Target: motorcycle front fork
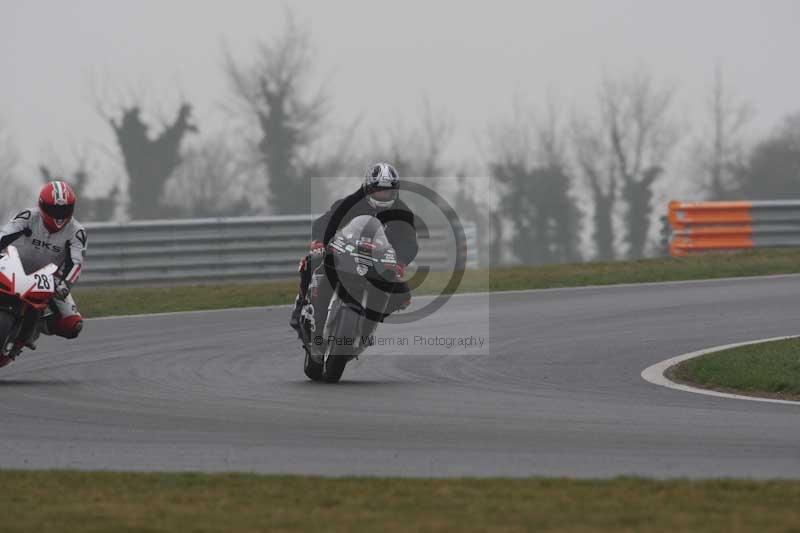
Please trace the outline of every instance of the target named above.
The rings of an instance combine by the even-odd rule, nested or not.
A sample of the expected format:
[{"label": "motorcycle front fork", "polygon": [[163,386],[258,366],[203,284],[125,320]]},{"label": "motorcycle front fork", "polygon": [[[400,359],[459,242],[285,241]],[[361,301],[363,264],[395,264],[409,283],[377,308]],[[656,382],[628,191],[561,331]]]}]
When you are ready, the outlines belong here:
[{"label": "motorcycle front fork", "polygon": [[20,353],[26,342],[36,334],[37,328],[46,327],[46,324],[39,324],[40,318],[47,318],[52,314],[50,313],[44,315],[39,311],[29,307],[24,307],[20,315],[16,317],[16,324],[7,338],[3,347],[3,354],[7,355],[13,359]]},{"label": "motorcycle front fork", "polygon": [[8,332],[7,336],[2,341],[2,346],[0,346],[0,355],[7,356],[12,359],[18,355],[22,345],[19,340],[23,325],[23,317],[19,316],[15,309],[7,309],[4,311],[14,316],[14,322],[12,327]]},{"label": "motorcycle front fork", "polygon": [[17,339],[23,343],[32,335],[33,335],[41,314],[40,312],[29,307],[23,308],[23,313],[20,320],[20,327]]}]

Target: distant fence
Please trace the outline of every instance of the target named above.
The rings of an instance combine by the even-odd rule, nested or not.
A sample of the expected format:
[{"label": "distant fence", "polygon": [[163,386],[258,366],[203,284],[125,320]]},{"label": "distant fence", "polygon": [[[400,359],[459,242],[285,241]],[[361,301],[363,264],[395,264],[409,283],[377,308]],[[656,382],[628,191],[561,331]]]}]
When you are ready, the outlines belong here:
[{"label": "distant fence", "polygon": [[[87,264],[81,279],[81,285],[102,285],[126,283],[164,283],[189,281],[251,279],[274,279],[291,277],[296,274],[299,259],[307,252],[313,215],[148,221],[125,223],[87,223],[88,243]],[[451,228],[430,228],[430,239],[420,239],[420,253],[416,261],[420,265],[428,265],[433,270],[445,269],[454,261],[455,251]],[[467,246],[467,268],[477,268],[477,231],[474,223],[463,223]]]},{"label": "distant fence", "polygon": [[765,247],[800,246],[800,200],[783,200],[779,201],[691,202],[670,202],[668,217],[672,232],[669,242],[670,255],[678,256],[711,251],[738,250]]}]

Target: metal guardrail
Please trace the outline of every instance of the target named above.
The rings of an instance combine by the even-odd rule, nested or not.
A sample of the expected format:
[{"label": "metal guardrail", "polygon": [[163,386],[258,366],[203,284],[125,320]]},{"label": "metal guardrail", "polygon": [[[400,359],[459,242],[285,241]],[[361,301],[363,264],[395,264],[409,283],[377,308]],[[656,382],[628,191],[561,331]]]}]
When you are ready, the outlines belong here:
[{"label": "metal guardrail", "polygon": [[800,246],[800,200],[772,201],[698,202],[670,202],[668,217],[672,231],[669,246],[670,255],[679,256],[700,252],[749,249],[767,247]]},{"label": "metal guardrail", "polygon": [[[124,223],[85,223],[88,235],[87,265],[81,278],[81,285],[99,285],[133,283],[156,283],[248,279],[274,279],[294,277],[300,258],[307,252],[313,215],[144,221]],[[420,252],[416,261],[420,265],[428,265],[433,270],[445,269],[454,262],[455,244],[451,228],[430,228],[430,239],[420,239]],[[474,224],[463,223],[464,231],[467,238],[467,268],[477,268],[477,232]]]}]

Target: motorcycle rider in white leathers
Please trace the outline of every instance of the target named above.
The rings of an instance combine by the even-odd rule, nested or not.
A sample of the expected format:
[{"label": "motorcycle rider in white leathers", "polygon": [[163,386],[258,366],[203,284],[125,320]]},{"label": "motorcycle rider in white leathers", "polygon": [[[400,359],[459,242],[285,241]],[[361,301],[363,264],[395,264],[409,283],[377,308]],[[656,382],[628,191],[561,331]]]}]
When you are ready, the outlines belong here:
[{"label": "motorcycle rider in white leathers", "polygon": [[[70,339],[77,337],[83,326],[82,318],[70,291],[79,276],[83,265],[87,241],[85,228],[72,217],[76,200],[75,193],[66,182],[58,180],[47,183],[40,191],[38,208],[27,208],[20,211],[0,231],[0,252],[12,243],[17,249],[23,266],[27,272],[33,272],[52,262],[59,267],[56,277],[56,291],[50,305],[55,315],[42,326],[41,333],[59,336]],[[14,239],[14,234],[25,232]],[[31,342],[30,347],[36,348]]]}]

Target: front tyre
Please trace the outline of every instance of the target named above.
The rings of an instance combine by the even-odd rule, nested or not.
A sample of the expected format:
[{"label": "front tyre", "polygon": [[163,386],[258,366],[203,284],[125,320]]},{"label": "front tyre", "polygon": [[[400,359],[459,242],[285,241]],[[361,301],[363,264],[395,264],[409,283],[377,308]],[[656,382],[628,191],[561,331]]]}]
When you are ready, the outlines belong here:
[{"label": "front tyre", "polygon": [[324,356],[322,378],[325,382],[331,383],[335,383],[340,380],[347,363],[353,355],[354,347],[352,343],[348,343],[348,339],[354,342],[358,332],[358,325],[360,317],[354,310],[347,306],[341,306],[339,310],[339,315],[337,318],[337,326],[335,330],[335,338],[340,342],[333,342],[329,343]]},{"label": "front tyre", "polygon": [[[8,312],[0,311],[0,340],[2,351],[4,352],[7,346],[10,336],[12,335],[16,320],[16,318]],[[11,362],[12,358],[0,352],[0,367],[5,366]]]},{"label": "front tyre", "polygon": [[305,352],[304,371],[305,375],[310,379],[314,381],[320,381],[323,376],[323,364],[315,362],[310,355],[308,349],[304,347]]}]

